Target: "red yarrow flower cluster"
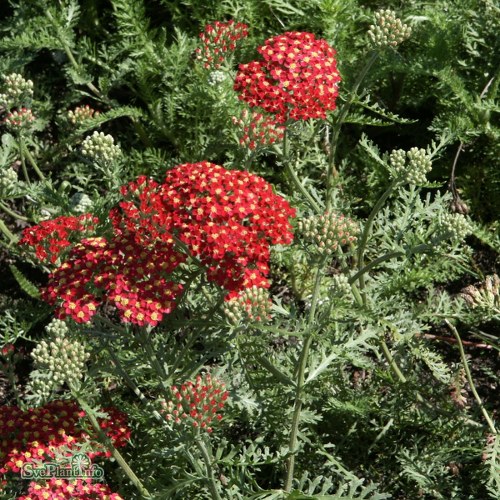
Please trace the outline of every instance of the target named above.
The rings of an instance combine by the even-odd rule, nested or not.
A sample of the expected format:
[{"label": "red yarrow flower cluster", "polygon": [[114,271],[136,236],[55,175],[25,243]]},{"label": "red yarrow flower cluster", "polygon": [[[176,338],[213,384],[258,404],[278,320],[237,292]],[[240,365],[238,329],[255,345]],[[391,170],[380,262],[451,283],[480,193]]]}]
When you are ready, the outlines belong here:
[{"label": "red yarrow flower cluster", "polygon": [[243,23],[237,23],[233,20],[226,22],[222,22],[216,21],[212,24],[208,24],[199,36],[204,46],[196,49],[197,59],[201,61],[206,69],[219,69],[225,60],[226,53],[235,50],[237,41],[248,36],[248,26]]},{"label": "red yarrow flower cluster", "polygon": [[239,141],[242,146],[245,146],[252,150],[259,146],[266,146],[283,140],[285,127],[278,124],[277,120],[272,116],[265,116],[261,113],[254,112],[250,113],[246,109],[242,111],[240,118],[232,117],[232,122],[238,128],[240,133]]},{"label": "red yarrow flower cluster", "polygon": [[75,322],[84,323],[90,321],[104,299],[117,308],[123,321],[143,325],[149,324],[154,326],[162,319],[163,315],[171,312],[175,306],[175,299],[182,291],[181,285],[171,281],[168,277],[179,264],[185,260],[185,256],[174,251],[172,243],[168,245],[160,242],[150,245],[138,243],[130,233],[117,231],[116,235],[109,241],[101,236],[83,240],[70,251],[69,258],[57,270],[50,274],[48,283],[41,295],[44,300],[53,305],[60,304],[55,314],[59,319],[72,318]]},{"label": "red yarrow flower cluster", "polygon": [[[80,323],[89,321],[104,300],[118,308],[122,321],[142,325],[155,325],[176,307],[176,299],[184,289],[175,275],[178,266],[186,260],[186,252],[198,258],[207,269],[208,279],[229,291],[240,290],[254,286],[268,288],[270,244],[289,244],[293,239],[289,217],[295,217],[295,210],[282,198],[274,193],[271,185],[261,178],[247,172],[231,171],[207,162],[179,165],[166,173],[164,184],[142,177],[122,188],[123,201],[111,211],[112,233],[109,237],[94,237],[84,239],[69,251],[67,260],[49,276],[48,284],[42,292],[42,299],[53,305],[57,305],[56,316],[61,319],[69,317]],[[22,238],[38,248],[45,242],[41,237],[44,229],[31,229],[35,236]],[[52,231],[44,230],[50,237]]]},{"label": "red yarrow flower cluster", "polygon": [[142,177],[123,191],[127,200],[120,204],[122,212],[114,217],[114,224],[118,224],[135,234],[136,241],[149,245],[153,239],[170,245],[173,237],[181,241],[193,256],[198,257],[207,268],[208,279],[229,291],[240,290],[253,286],[268,288],[270,244],[290,244],[293,239],[289,217],[295,217],[295,210],[282,198],[274,193],[271,185],[260,177],[243,171],[227,170],[220,166],[207,162],[183,164],[167,172],[164,184],[158,185]]},{"label": "red yarrow flower cluster", "polygon": [[75,240],[77,235],[81,237],[82,233],[93,230],[98,221],[98,219],[90,214],[83,214],[79,216],[61,216],[51,220],[43,221],[35,226],[24,229],[22,238],[19,243],[34,247],[36,256],[39,260],[48,262],[55,263],[64,249],[69,247]]},{"label": "red yarrow flower cluster", "polygon": [[21,496],[16,500],[37,500],[58,499],[65,500],[69,498],[73,499],[92,500],[123,500],[121,496],[112,492],[108,486],[101,483],[93,483],[91,479],[83,479],[69,480],[56,478],[52,478],[43,484],[35,482],[31,482],[28,489],[27,495]]},{"label": "red yarrow flower cluster", "polygon": [[9,127],[15,129],[20,129],[28,127],[31,123],[35,121],[35,117],[30,109],[24,107],[18,110],[15,110],[7,114],[7,115],[4,119],[4,123]]},{"label": "red yarrow flower cluster", "polygon": [[[98,456],[112,456],[96,440],[87,434],[80,425],[80,420],[86,415],[75,402],[67,401],[53,401],[42,407],[34,408],[24,411],[16,406],[0,406],[0,434],[3,438],[0,442],[0,474],[11,472],[18,473],[25,463],[30,463],[53,459],[59,450],[75,448],[80,443],[91,441],[93,445],[93,451],[87,454],[91,459]],[[109,416],[109,420],[101,419],[100,426],[117,447],[125,446],[130,436],[130,432],[125,414],[114,408],[103,409]]]},{"label": "red yarrow flower cluster", "polygon": [[324,40],[315,38],[314,34],[303,32],[288,32],[269,39],[257,49],[263,59],[240,65],[234,84],[235,91],[240,92],[240,99],[245,101],[252,107],[260,107],[270,113],[275,114],[278,121],[284,122],[288,119],[303,120],[311,118],[326,118],[326,112],[335,109],[339,83],[341,79],[337,69],[335,50]]},{"label": "red yarrow flower cluster", "polygon": [[209,433],[213,432],[212,423],[222,420],[221,412],[229,395],[228,391],[225,390],[225,384],[217,379],[213,379],[209,373],[205,373],[196,377],[196,383],[190,381],[186,382],[179,387],[174,385],[170,388],[173,394],[173,399],[167,402],[163,401],[160,402],[162,407],[161,413],[164,415],[166,420],[171,421],[176,424],[184,424],[193,429],[203,429]]}]

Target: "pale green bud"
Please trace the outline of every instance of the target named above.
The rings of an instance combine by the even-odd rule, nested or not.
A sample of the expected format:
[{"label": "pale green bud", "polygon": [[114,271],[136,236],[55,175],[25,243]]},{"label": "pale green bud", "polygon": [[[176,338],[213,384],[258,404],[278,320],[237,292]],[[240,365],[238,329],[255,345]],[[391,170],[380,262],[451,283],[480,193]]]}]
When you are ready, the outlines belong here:
[{"label": "pale green bud", "polygon": [[87,136],[83,141],[81,150],[83,155],[94,161],[105,164],[111,163],[121,156],[121,150],[119,146],[114,144],[114,139],[110,134],[106,135],[102,132],[95,131],[91,136]]},{"label": "pale green bud", "polygon": [[396,15],[394,11],[388,9],[375,12],[375,24],[370,26],[368,34],[374,46],[381,48],[388,47],[388,46],[395,47],[411,36],[411,28],[400,20]]}]

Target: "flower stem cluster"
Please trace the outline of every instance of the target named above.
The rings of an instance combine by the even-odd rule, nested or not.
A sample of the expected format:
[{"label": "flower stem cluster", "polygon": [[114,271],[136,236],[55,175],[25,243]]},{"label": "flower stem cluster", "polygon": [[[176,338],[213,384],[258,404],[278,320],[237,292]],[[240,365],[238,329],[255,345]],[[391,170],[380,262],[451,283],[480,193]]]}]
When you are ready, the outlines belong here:
[{"label": "flower stem cluster", "polygon": [[43,484],[36,482],[30,482],[27,495],[20,496],[17,500],[29,500],[66,499],[99,500],[123,500],[121,496],[112,492],[108,486],[101,483],[93,483],[91,479],[77,479],[71,480],[56,478],[51,478]]},{"label": "flower stem cluster", "polygon": [[83,106],[79,106],[72,110],[69,110],[67,115],[69,121],[73,124],[77,125],[82,124],[86,121],[90,119],[99,115],[99,111],[93,109],[88,105]]},{"label": "flower stem cluster", "polygon": [[49,332],[53,332],[49,341],[42,340],[32,352],[31,355],[35,363],[35,369],[41,369],[48,370],[51,384],[56,387],[62,385],[65,381],[69,384],[79,381],[83,374],[85,368],[85,364],[89,357],[83,345],[79,342],[68,338],[64,329],[65,323],[60,320],[53,320],[54,325],[50,325],[45,329]]},{"label": "flower stem cluster", "polygon": [[31,110],[23,107],[23,108],[9,112],[3,121],[8,128],[15,131],[25,130],[29,129],[31,124],[36,120]]},{"label": "flower stem cluster", "polygon": [[441,218],[439,224],[439,233],[455,242],[462,241],[471,233],[472,229],[469,221],[464,215],[457,213],[445,213]]},{"label": "flower stem cluster", "polygon": [[179,387],[174,385],[171,389],[173,396],[172,400],[166,401],[160,401],[162,408],[161,412],[167,421],[182,425],[187,429],[204,430],[210,433],[213,431],[212,424],[222,420],[221,412],[229,395],[228,391],[225,390],[225,384],[217,379],[213,379],[209,373],[205,373],[196,377],[196,383],[190,381],[186,382]]},{"label": "flower stem cluster", "polygon": [[426,174],[432,170],[432,162],[426,150],[413,147],[408,151],[400,150],[402,149],[392,151],[389,157],[389,162],[392,169],[392,174],[394,178],[402,178],[406,182],[413,185],[424,185],[427,181]]},{"label": "flower stem cluster", "polygon": [[240,145],[244,146],[251,150],[255,149],[259,146],[266,146],[282,140],[284,136],[285,127],[278,124],[277,120],[271,116],[264,116],[263,114],[255,112],[249,113],[248,109],[244,109],[241,114],[239,119],[233,115],[232,120],[233,124],[239,129],[239,139]]},{"label": "flower stem cluster", "polygon": [[326,112],[335,109],[340,79],[336,63],[335,50],[324,40],[316,39],[314,34],[301,32],[288,32],[269,39],[257,49],[263,59],[245,64],[240,64],[234,86],[235,91],[240,92],[239,98],[253,107],[259,107],[274,115],[279,122],[284,122],[289,118],[296,120],[305,120],[311,118],[326,118]]},{"label": "flower stem cluster", "polygon": [[212,24],[208,24],[199,36],[202,42],[203,46],[196,49],[196,56],[198,60],[202,62],[205,69],[219,69],[226,59],[226,53],[235,51],[238,41],[248,36],[248,26],[243,23],[235,23],[233,19],[225,23],[217,21]]},{"label": "flower stem cluster", "polygon": [[57,261],[62,251],[67,248],[72,244],[71,240],[75,241],[75,235],[81,235],[88,231],[92,231],[99,220],[90,214],[83,214],[79,216],[61,216],[51,220],[43,221],[36,226],[24,229],[20,244],[28,245],[35,249],[36,256],[39,260],[49,262],[53,264]]},{"label": "flower stem cluster", "polygon": [[322,215],[315,215],[301,220],[298,224],[298,229],[305,241],[312,243],[316,252],[323,255],[327,255],[333,253],[340,247],[356,241],[359,228],[355,222],[342,214],[330,213],[326,213]]},{"label": "flower stem cluster", "polygon": [[104,165],[108,165],[118,159],[121,155],[121,148],[117,145],[114,144],[114,139],[110,134],[106,135],[102,132],[95,131],[91,136],[87,136],[84,140],[81,148],[82,154],[92,160]]},{"label": "flower stem cluster", "polygon": [[411,27],[405,24],[397,17],[394,11],[387,9],[383,9],[375,13],[375,24],[370,26],[368,34],[374,46],[380,48],[389,47],[395,47],[410,37],[411,33]]},{"label": "flower stem cluster", "polygon": [[33,83],[31,80],[27,80],[21,75],[13,72],[12,74],[4,76],[4,84],[2,88],[2,93],[0,93],[0,105],[4,106],[6,109],[10,109],[31,103],[31,100],[33,96]]},{"label": "flower stem cluster", "polygon": [[[102,448],[93,435],[89,436],[79,422],[86,415],[74,401],[53,401],[41,407],[33,408],[24,411],[16,406],[0,406],[0,434],[3,438],[0,442],[0,475],[9,472],[18,473],[25,463],[30,463],[53,459],[58,451],[62,449],[72,449],[83,443],[90,442],[94,450],[88,453],[90,459],[99,456],[109,457],[110,453]],[[99,425],[104,432],[111,440],[115,447],[121,447],[125,445],[130,436],[130,431],[127,426],[125,414],[113,408],[104,408],[110,419],[100,419]]]},{"label": "flower stem cluster", "polygon": [[238,293],[232,292],[226,299],[224,306],[224,312],[230,323],[234,325],[244,322],[259,322],[264,321],[270,318],[270,311],[272,302],[269,296],[269,292],[265,289],[253,286]]}]

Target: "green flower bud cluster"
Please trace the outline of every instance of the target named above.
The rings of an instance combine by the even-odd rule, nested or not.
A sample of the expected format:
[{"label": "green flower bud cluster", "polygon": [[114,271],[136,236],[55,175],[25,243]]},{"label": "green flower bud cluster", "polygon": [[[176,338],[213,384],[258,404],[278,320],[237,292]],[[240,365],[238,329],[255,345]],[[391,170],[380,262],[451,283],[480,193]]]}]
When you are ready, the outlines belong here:
[{"label": "green flower bud cluster", "polygon": [[0,192],[7,191],[15,186],[18,180],[18,176],[16,171],[11,167],[4,169],[0,169]]},{"label": "green flower bud cluster", "polygon": [[31,395],[27,398],[34,400],[37,406],[42,405],[50,398],[51,394],[57,387],[52,378],[45,373],[35,370],[30,373],[30,379],[26,386],[26,392]]},{"label": "green flower bud cluster", "polygon": [[99,115],[99,112],[91,108],[88,105],[77,107],[73,110],[68,110],[68,120],[73,124],[79,124]]},{"label": "green flower bud cluster", "polygon": [[299,221],[298,225],[298,229],[305,240],[315,245],[315,249],[321,254],[326,255],[334,252],[341,246],[356,241],[359,228],[355,222],[342,214],[328,213],[321,215],[316,215]]},{"label": "green flower bud cluster", "polygon": [[267,320],[270,316],[270,311],[272,303],[269,297],[269,292],[265,289],[254,286],[244,290],[226,302],[224,306],[224,312],[230,323],[234,325],[238,324],[242,321],[255,322],[259,322]]},{"label": "green flower bud cluster", "polygon": [[210,73],[208,77],[208,84],[211,86],[216,86],[220,84],[226,80],[227,79],[227,75],[224,71],[215,70],[211,72]]},{"label": "green flower bud cluster", "polygon": [[413,147],[409,151],[399,150],[393,150],[390,155],[389,160],[395,178],[402,177],[410,184],[415,185],[421,185],[427,182],[426,174],[432,169],[432,162],[426,150]]},{"label": "green flower bud cluster", "polygon": [[23,129],[27,129],[35,119],[31,109],[26,108],[22,108],[19,110],[15,110],[7,114],[4,120],[4,122],[9,128],[17,130]]},{"label": "green flower bud cluster", "polygon": [[335,295],[342,297],[348,298],[352,300],[352,293],[351,286],[349,283],[349,278],[342,274],[338,274],[333,276],[332,280],[333,290]]},{"label": "green flower bud cluster", "polygon": [[13,73],[4,77],[4,82],[3,93],[0,93],[0,105],[2,105],[9,109],[13,107],[21,105],[24,101],[33,99],[33,81],[24,79],[21,74]]},{"label": "green flower bud cluster", "polygon": [[370,26],[368,34],[374,46],[382,48],[390,46],[395,47],[410,37],[411,33],[411,27],[403,23],[396,15],[394,11],[387,9],[383,9],[375,13],[375,24]]},{"label": "green flower bud cluster", "polygon": [[36,369],[41,369],[49,372],[49,376],[52,383],[56,386],[61,385],[65,382],[76,382],[82,377],[86,362],[89,356],[84,347],[80,342],[70,339],[66,336],[68,329],[64,322],[55,319],[46,329],[50,336],[50,341],[42,340],[32,352],[31,355],[34,360]]},{"label": "green flower bud cluster", "polygon": [[71,210],[75,213],[81,214],[89,212],[93,206],[93,203],[91,199],[87,194],[81,192],[73,194],[69,201]]},{"label": "green flower bud cluster", "polygon": [[465,216],[461,214],[457,213],[453,214],[451,213],[447,213],[442,216],[440,223],[440,233],[450,239],[454,241],[461,241],[465,239],[471,232],[471,226],[469,222]]},{"label": "green flower bud cluster", "polygon": [[477,286],[469,285],[461,291],[460,295],[471,308],[479,308],[492,310],[500,313],[500,277],[496,274],[487,276],[483,284]]},{"label": "green flower bud cluster", "polygon": [[82,143],[82,154],[95,161],[105,164],[111,163],[120,157],[121,154],[121,150],[119,146],[114,144],[114,139],[110,134],[106,135],[102,132],[95,131],[91,136],[87,136]]}]

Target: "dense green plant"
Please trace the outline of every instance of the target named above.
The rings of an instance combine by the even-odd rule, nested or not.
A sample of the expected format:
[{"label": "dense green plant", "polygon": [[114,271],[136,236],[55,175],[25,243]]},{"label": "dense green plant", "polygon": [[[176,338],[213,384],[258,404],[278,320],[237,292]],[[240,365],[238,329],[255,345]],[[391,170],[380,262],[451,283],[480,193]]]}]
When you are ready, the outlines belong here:
[{"label": "dense green plant", "polygon": [[[81,422],[115,461],[100,460],[108,484],[124,498],[320,498],[343,499],[423,498],[497,498],[500,486],[497,402],[484,387],[498,387],[498,368],[490,367],[500,346],[496,329],[500,320],[500,281],[494,273],[500,247],[496,219],[500,181],[498,171],[498,7],[488,0],[409,2],[397,16],[398,4],[331,0],[303,2],[285,0],[201,2],[196,0],[12,1],[0,16],[0,109],[3,119],[0,152],[0,226],[5,283],[0,284],[2,359],[7,382],[5,406],[45,408],[50,400],[74,400],[87,416]],[[314,70],[331,78],[308,85],[291,71],[290,82],[273,73],[288,104],[273,112],[274,97],[265,92],[267,73],[279,69],[269,50],[294,44],[321,53]],[[130,444],[124,448],[103,422],[113,406],[127,414]],[[5,481],[2,498],[24,498],[28,487],[1,458]],[[82,439],[59,454],[94,453],[94,442]],[[225,48],[210,34],[222,25],[237,46]],[[221,233],[211,233],[211,216],[228,222]],[[470,359],[465,350],[471,344],[486,356]],[[12,430],[2,415],[0,426],[10,438]],[[222,179],[220,191],[206,191]],[[479,247],[491,261],[479,260]],[[8,440],[0,452],[10,452]]]}]

